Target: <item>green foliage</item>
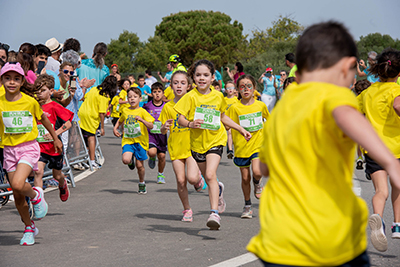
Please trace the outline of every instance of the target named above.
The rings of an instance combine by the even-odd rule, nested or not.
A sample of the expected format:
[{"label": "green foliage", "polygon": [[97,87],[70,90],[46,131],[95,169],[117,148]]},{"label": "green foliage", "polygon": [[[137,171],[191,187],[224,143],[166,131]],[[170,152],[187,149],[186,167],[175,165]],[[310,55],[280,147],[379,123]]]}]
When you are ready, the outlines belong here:
[{"label": "green foliage", "polygon": [[366,60],[368,56],[367,53],[371,51],[375,51],[379,54],[380,53],[386,48],[390,47],[395,49],[400,50],[400,42],[399,38],[394,40],[390,35],[383,35],[379,33],[372,33],[365,36],[361,36],[359,41],[357,42],[357,46],[360,58]]},{"label": "green foliage", "polygon": [[120,73],[129,73],[134,71],[134,65],[133,65],[135,57],[138,51],[144,45],[140,41],[138,37],[135,33],[128,32],[127,30],[124,30],[115,41],[113,38],[108,45],[108,53],[105,58],[106,65],[110,66],[115,63],[119,66]]},{"label": "green foliage", "polygon": [[206,58],[214,62],[217,67],[222,66],[233,60],[236,53],[243,39],[242,33],[243,27],[241,23],[235,21],[231,24],[231,20],[230,16],[219,12],[208,11],[189,11],[187,12],[180,12],[163,18],[161,23],[156,28],[155,36],[158,36],[168,44],[169,51],[173,54],[178,54],[183,61],[183,65],[190,66],[196,59]]},{"label": "green foliage", "polygon": [[155,70],[163,70],[167,68],[165,66],[171,53],[168,48],[168,44],[158,36],[150,37],[146,43],[138,51],[137,56],[134,61],[135,69],[140,68]]}]

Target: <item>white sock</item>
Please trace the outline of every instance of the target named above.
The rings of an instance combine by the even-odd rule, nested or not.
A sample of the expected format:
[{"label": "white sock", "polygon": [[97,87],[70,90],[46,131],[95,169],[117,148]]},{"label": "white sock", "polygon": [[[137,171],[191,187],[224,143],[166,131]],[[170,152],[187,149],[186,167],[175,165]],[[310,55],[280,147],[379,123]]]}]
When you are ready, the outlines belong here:
[{"label": "white sock", "polygon": [[95,161],[96,160],[91,160],[91,162],[92,166],[96,164]]},{"label": "white sock", "polygon": [[36,195],[35,197],[30,200],[34,200],[33,201],[37,200],[38,196],[39,196],[39,192],[35,191]]},{"label": "white sock", "polygon": [[145,182],[139,182],[139,184],[145,184]]},{"label": "white sock", "polygon": [[400,226],[400,222],[393,222],[392,226],[396,226],[396,225]]},{"label": "white sock", "polygon": [[158,172],[159,175],[165,175],[162,173]]}]

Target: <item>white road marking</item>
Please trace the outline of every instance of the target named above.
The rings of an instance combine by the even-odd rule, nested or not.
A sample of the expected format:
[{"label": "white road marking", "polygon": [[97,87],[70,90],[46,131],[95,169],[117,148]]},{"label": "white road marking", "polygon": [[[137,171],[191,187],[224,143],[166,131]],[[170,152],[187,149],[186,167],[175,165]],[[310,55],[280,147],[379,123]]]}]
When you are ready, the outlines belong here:
[{"label": "white road marking", "polygon": [[255,255],[249,252],[249,253],[244,254],[234,258],[227,260],[211,266],[209,267],[234,267],[241,266],[248,263],[252,262],[259,259],[255,256]]},{"label": "white road marking", "polygon": [[353,173],[353,191],[357,196],[361,197],[361,186],[360,182],[355,178],[357,178]]}]

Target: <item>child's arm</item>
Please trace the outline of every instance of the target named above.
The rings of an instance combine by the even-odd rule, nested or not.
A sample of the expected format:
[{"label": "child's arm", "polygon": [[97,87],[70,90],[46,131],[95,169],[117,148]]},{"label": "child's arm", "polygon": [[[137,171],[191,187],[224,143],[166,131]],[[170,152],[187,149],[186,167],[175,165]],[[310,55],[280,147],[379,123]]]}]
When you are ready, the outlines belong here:
[{"label": "child's arm", "polygon": [[373,159],[388,172],[393,187],[400,188],[400,163],[393,155],[381,140],[365,117],[355,109],[349,106],[342,106],[335,108],[332,114],[338,127],[349,137],[367,150],[369,156]]},{"label": "child's arm", "polygon": [[180,115],[178,119],[178,124],[183,127],[192,128],[200,128],[201,124],[204,123],[204,120],[199,119],[192,121],[187,120],[185,116],[181,115]]},{"label": "child's arm", "polygon": [[119,104],[125,104],[129,102],[130,101],[123,101],[120,97],[119,102]]},{"label": "child's arm", "polygon": [[224,124],[224,125],[228,126],[228,127],[236,130],[240,133],[245,137],[246,141],[250,140],[251,136],[252,137],[250,132],[247,131],[242,127],[236,123],[224,113],[222,113],[221,116],[221,120]]},{"label": "child's arm", "polygon": [[393,107],[397,115],[400,116],[400,96],[396,97],[394,100]]},{"label": "child's arm", "polygon": [[118,120],[113,129],[113,132],[116,137],[121,137],[121,135],[118,130],[118,129],[120,125],[120,120]]},{"label": "child's arm", "polygon": [[58,138],[58,137],[51,124],[51,123],[45,114],[43,113],[40,120],[44,127],[45,127],[52,137],[54,141],[54,146],[56,154],[57,153],[61,153],[63,148],[63,144],[62,143]]},{"label": "child's arm", "polygon": [[165,135],[165,133],[166,135],[168,131],[174,120],[172,119],[168,119],[161,127],[161,133]]},{"label": "child's arm", "polygon": [[101,136],[104,136],[105,135],[104,124],[105,114],[107,113],[99,113],[100,117],[101,127]]},{"label": "child's arm", "polygon": [[[58,136],[67,131],[72,127],[72,123],[69,121],[68,121],[64,123],[60,128],[55,131],[56,135]],[[52,138],[49,132],[48,134],[44,135],[44,139],[48,140],[52,140],[50,139]]]},{"label": "child's arm", "polygon": [[142,122],[148,129],[152,129],[153,127],[153,123],[151,122],[146,121],[139,116],[137,116],[134,118],[138,121]]}]

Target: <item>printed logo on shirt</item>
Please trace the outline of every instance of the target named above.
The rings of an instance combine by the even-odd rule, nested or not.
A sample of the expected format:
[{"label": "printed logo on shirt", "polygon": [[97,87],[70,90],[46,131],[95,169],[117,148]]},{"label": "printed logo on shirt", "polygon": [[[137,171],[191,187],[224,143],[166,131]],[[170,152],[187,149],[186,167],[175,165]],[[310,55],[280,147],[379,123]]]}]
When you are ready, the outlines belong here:
[{"label": "printed logo on shirt", "polygon": [[203,104],[199,106],[202,108],[205,108],[214,109],[214,110],[218,107],[215,105],[207,105]]},{"label": "printed logo on shirt", "polygon": [[137,123],[137,120],[135,119],[136,115],[128,115],[127,119],[126,120],[126,124],[133,124]]}]

